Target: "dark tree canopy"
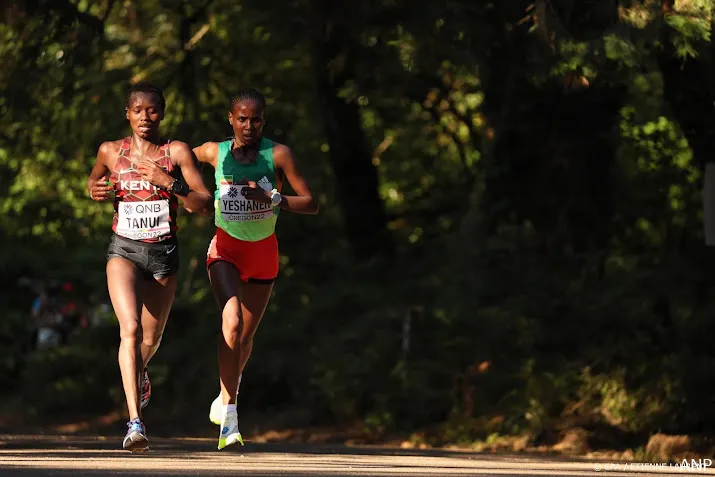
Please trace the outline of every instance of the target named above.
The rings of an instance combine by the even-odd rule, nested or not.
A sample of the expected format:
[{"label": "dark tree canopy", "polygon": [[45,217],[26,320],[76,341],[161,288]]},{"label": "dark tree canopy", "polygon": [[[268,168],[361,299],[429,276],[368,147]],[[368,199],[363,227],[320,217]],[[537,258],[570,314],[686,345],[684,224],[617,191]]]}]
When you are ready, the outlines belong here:
[{"label": "dark tree canopy", "polygon": [[[0,379],[9,396],[44,396],[36,405],[51,413],[73,413],[77,397],[121,410],[123,401],[113,352],[117,331],[112,320],[79,331],[62,350],[29,351],[31,291],[27,281],[72,281],[88,308],[106,301],[104,253],[110,234],[111,205],[89,201],[83,187],[100,142],[128,135],[123,99],[130,84],[146,80],[163,87],[167,102],[163,134],[194,145],[230,136],[226,118],[230,98],[242,87],[256,87],[267,96],[267,136],[291,146],[322,206],[319,216],[280,215],[281,275],[247,370],[253,383],[244,405],[258,409],[307,408],[314,422],[361,422],[375,434],[433,428],[432,442],[468,442],[528,432],[532,442],[546,441],[566,425],[646,437],[650,432],[701,433],[715,430],[715,409],[712,405],[715,357],[705,337],[715,336],[715,259],[705,243],[702,188],[705,168],[715,152],[715,48],[712,36],[714,0],[611,1],[529,0],[422,2],[395,0],[356,2],[253,0],[147,1],[29,0],[3,6],[0,38],[0,267],[7,275],[0,299],[6,314],[0,322]],[[165,387],[167,413],[202,412],[213,396],[216,379],[214,346],[218,315],[202,262],[214,227],[210,218],[181,213],[182,264],[179,294],[156,365]],[[82,366],[88,359],[96,363],[89,373]]]}]

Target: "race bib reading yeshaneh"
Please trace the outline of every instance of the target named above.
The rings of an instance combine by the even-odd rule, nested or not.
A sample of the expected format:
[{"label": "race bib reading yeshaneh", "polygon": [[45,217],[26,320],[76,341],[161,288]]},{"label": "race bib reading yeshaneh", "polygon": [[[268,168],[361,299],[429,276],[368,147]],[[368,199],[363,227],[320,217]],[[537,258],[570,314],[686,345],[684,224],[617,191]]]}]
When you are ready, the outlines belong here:
[{"label": "race bib reading yeshaneh", "polygon": [[[219,207],[223,220],[228,221],[254,221],[267,219],[274,215],[272,204],[247,199],[241,193],[241,189],[248,185],[233,184],[230,178],[226,178],[220,182],[219,203]],[[258,185],[265,190],[271,190],[272,185],[259,182]]]}]

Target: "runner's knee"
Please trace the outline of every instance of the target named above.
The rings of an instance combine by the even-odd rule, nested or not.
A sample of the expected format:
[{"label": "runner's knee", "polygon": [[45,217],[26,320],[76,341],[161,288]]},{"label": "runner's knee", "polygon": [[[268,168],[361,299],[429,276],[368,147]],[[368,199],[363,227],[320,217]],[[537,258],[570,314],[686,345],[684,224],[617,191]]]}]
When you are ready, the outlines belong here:
[{"label": "runner's knee", "polygon": [[125,323],[120,326],[120,338],[123,340],[137,340],[137,341],[142,339],[142,331],[140,326],[138,322],[132,320]]},{"label": "runner's knee", "polygon": [[151,334],[145,333],[144,334],[142,343],[146,346],[150,348],[158,347],[161,342],[162,337],[160,332],[156,332]]},{"label": "runner's knee", "polygon": [[225,329],[229,329],[238,332],[241,324],[240,315],[240,305],[236,298],[231,298],[225,305],[222,312],[222,327]]}]

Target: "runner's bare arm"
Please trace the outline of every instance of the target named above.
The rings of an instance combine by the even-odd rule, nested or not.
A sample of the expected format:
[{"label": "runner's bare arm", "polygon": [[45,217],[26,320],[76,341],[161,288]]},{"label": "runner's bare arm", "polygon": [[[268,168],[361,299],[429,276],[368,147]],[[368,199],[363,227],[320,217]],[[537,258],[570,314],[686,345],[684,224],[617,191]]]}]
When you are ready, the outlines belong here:
[{"label": "runner's bare arm", "polygon": [[96,161],[87,179],[86,188],[92,200],[99,201],[107,200],[111,191],[113,190],[113,186],[108,185],[110,172],[111,172],[107,164],[107,159],[110,155],[112,150],[112,142],[105,142],[100,145],[97,155]]},{"label": "runner's bare arm", "polygon": [[185,209],[190,212],[206,213],[210,211],[210,206],[212,202],[212,196],[205,185],[202,177],[196,165],[192,151],[187,144],[180,142],[174,142],[175,148],[172,152],[172,156],[175,160],[180,169],[184,179],[189,187],[189,193],[185,196],[178,196],[181,200]]},{"label": "runner's bare arm", "polygon": [[218,154],[218,143],[214,142],[207,142],[192,149],[197,158],[199,162],[203,163],[207,163],[211,165],[215,168],[216,166],[216,161]]},{"label": "runner's bare arm", "polygon": [[314,199],[312,193],[297,164],[297,162],[290,148],[281,144],[276,144],[273,150],[274,164],[276,169],[281,169],[284,173],[296,195],[282,195],[282,199],[278,208],[297,213],[306,214],[316,214],[319,210],[319,205]]}]

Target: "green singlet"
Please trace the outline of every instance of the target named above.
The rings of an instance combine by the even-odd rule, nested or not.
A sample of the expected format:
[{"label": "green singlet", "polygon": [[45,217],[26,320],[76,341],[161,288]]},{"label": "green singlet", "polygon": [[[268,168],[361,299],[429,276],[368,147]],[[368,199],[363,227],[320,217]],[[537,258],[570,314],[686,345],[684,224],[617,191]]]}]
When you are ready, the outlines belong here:
[{"label": "green singlet", "polygon": [[231,153],[232,139],[219,143],[217,166],[215,170],[216,191],[215,196],[215,225],[237,239],[247,241],[258,241],[268,237],[274,233],[279,211],[270,204],[247,199],[241,193],[241,189],[245,186],[237,184],[244,179],[256,182],[258,186],[267,191],[277,188],[277,182],[273,158],[273,141],[262,137],[259,144],[259,150],[256,161],[251,164],[241,164],[237,162]]}]

